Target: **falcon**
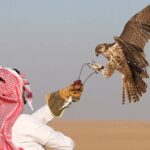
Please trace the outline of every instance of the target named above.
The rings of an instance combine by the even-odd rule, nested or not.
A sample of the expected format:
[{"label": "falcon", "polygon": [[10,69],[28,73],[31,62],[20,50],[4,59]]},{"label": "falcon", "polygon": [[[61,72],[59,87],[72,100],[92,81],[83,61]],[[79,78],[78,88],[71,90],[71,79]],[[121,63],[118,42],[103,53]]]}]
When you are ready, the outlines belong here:
[{"label": "falcon", "polygon": [[137,102],[141,98],[143,93],[146,93],[147,88],[147,84],[144,80],[149,77],[147,70],[147,68],[149,64],[144,53],[144,48],[146,44],[150,38],[150,5],[148,5],[142,10],[133,16],[126,24],[123,30],[123,31],[119,37],[114,37],[114,43],[109,44],[103,43],[105,44],[98,44],[95,49],[95,52],[97,56],[102,55],[108,59],[108,64],[107,62],[106,66],[101,69],[103,75],[107,78],[111,77],[115,70],[116,70],[121,73],[122,81],[122,102],[124,105],[126,97],[130,103],[133,102]]}]

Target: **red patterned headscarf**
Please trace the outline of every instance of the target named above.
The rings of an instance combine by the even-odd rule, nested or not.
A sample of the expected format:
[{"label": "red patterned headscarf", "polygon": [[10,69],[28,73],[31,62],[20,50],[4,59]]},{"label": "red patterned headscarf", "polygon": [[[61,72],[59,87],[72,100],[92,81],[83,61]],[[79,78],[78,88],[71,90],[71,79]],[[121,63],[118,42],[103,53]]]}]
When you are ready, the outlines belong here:
[{"label": "red patterned headscarf", "polygon": [[27,98],[27,99],[31,105],[32,99],[32,94],[30,90],[27,86],[29,85],[29,82],[26,80],[24,75],[19,74],[15,71],[11,69],[3,67],[0,67],[0,150],[24,150],[21,148],[16,148],[13,144],[11,140],[11,129],[18,116],[23,112],[24,106],[24,99],[22,98]]}]

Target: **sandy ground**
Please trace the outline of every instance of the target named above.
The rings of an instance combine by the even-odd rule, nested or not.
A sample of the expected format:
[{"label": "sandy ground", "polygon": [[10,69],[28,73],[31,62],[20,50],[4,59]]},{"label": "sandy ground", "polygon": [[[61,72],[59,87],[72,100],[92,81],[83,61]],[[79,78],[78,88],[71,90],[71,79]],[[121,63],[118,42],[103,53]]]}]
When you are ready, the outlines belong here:
[{"label": "sandy ground", "polygon": [[[74,140],[76,144],[76,149],[74,150],[150,150],[150,122],[138,121],[74,121],[58,120],[54,120],[56,121],[52,121],[49,125],[53,127],[56,130],[62,131],[64,133],[69,136]],[[49,150],[51,149],[46,149]]]}]

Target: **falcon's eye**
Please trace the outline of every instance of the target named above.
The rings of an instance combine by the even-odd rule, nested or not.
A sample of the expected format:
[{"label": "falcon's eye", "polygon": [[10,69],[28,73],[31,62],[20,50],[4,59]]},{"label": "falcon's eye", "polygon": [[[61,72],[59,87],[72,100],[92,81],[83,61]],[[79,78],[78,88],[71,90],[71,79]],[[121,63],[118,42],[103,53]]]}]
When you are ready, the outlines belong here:
[{"label": "falcon's eye", "polygon": [[104,45],[100,44],[95,48],[95,52],[96,56],[100,56],[98,55],[102,54],[103,50],[103,46]]}]

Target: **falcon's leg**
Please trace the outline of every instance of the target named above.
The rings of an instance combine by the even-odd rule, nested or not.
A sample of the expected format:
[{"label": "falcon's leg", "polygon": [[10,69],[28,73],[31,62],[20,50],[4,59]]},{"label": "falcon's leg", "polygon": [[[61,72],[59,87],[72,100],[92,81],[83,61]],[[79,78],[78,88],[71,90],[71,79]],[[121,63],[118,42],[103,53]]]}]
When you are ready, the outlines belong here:
[{"label": "falcon's leg", "polygon": [[109,61],[105,67],[101,70],[103,75],[107,78],[111,77],[115,70],[115,67],[112,63],[112,61]]}]

